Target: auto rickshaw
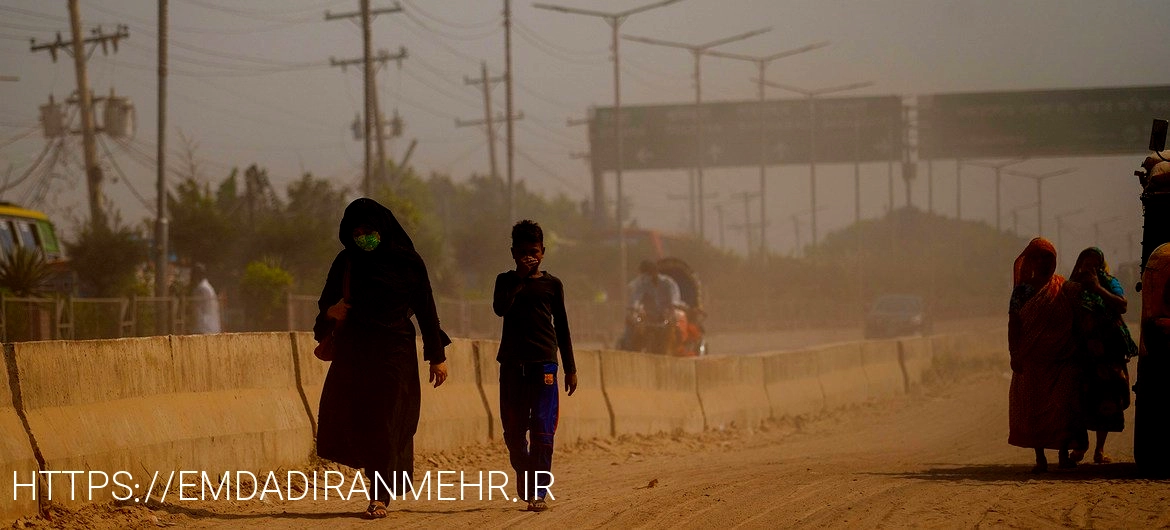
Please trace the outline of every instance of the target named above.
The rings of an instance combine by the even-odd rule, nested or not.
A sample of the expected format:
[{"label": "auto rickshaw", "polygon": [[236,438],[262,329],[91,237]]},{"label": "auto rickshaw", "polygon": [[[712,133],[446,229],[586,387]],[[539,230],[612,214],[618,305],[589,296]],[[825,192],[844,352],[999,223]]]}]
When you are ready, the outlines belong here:
[{"label": "auto rickshaw", "polygon": [[682,304],[668,314],[650,318],[636,301],[626,316],[626,329],[617,347],[631,351],[641,351],[681,357],[692,357],[706,355],[707,346],[703,324],[706,314],[702,305],[702,286],[692,268],[679,258],[667,257],[656,261],[658,273],[667,276],[677,284]]}]

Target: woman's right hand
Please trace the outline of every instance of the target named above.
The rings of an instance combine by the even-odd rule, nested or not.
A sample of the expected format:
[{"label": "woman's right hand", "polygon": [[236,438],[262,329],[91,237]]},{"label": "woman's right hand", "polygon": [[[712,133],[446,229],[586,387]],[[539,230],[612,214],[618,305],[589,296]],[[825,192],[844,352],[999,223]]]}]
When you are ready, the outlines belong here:
[{"label": "woman's right hand", "polygon": [[338,321],[342,321],[346,318],[348,309],[351,306],[343,299],[342,299],[328,309],[326,313],[328,317]]}]

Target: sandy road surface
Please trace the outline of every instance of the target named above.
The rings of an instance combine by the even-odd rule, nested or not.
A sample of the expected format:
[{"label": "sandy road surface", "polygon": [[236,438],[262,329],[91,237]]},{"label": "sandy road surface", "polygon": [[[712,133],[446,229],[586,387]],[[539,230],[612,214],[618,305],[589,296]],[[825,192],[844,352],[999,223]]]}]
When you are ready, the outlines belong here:
[{"label": "sandy road surface", "polygon": [[[91,507],[75,512],[59,512],[55,525],[92,527],[169,526],[204,528],[322,528],[454,527],[497,528],[517,525],[543,527],[887,527],[1157,527],[1170,525],[1170,482],[1135,478],[1129,433],[1111,436],[1107,449],[1120,463],[1100,465],[1083,464],[1077,469],[1030,475],[1031,451],[1006,446],[1006,374],[985,372],[933,385],[914,395],[834,413],[803,422],[775,422],[758,431],[627,439],[558,445],[552,510],[538,514],[521,511],[521,505],[505,501],[407,501],[393,505],[389,519],[369,522],[356,517],[365,501],[184,502],[150,511],[144,508]],[[429,469],[506,470],[506,458],[500,447],[483,447],[454,454],[422,456],[416,472]]]}]

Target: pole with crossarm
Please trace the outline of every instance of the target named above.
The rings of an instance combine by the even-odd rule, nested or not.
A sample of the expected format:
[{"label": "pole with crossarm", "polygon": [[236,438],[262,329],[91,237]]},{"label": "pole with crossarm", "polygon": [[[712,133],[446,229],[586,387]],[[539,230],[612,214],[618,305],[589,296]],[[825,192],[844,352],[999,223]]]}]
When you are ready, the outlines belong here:
[{"label": "pole with crossarm", "polygon": [[760,221],[760,255],[767,257],[767,247],[766,228],[767,224],[766,209],[766,169],[768,153],[768,148],[766,140],[766,131],[767,117],[764,111],[765,103],[765,86],[764,81],[767,67],[771,62],[779,59],[815,50],[828,46],[830,42],[824,41],[764,56],[752,56],[722,52],[714,50],[707,50],[701,53],[709,56],[750,62],[756,65],[758,71],[759,81],[757,85],[760,108],[758,113],[759,125],[760,153],[759,179]]},{"label": "pole with crossarm", "polygon": [[742,40],[771,31],[770,27],[750,31],[696,45],[628,35],[622,35],[625,39],[642,43],[684,49],[692,53],[693,58],[695,85],[695,120],[696,142],[695,164],[697,185],[698,209],[698,226],[700,239],[704,239],[704,187],[703,174],[705,151],[704,125],[701,113],[702,94],[701,89],[701,56],[711,48],[725,44]]},{"label": "pole with crossarm", "polygon": [[[590,16],[601,18],[609,24],[612,30],[611,43],[613,54],[614,114],[614,132],[616,147],[615,182],[615,214],[618,227],[619,251],[619,276],[621,284],[620,290],[623,304],[625,304],[627,276],[627,248],[622,200],[623,137],[622,126],[620,79],[619,30],[621,24],[631,15],[675,3],[681,0],[663,0],[618,12],[605,12],[550,4],[534,3],[533,7],[557,12]],[[601,201],[603,197],[595,197],[594,200]]]},{"label": "pole with crossarm", "polygon": [[[875,84],[869,81],[811,90],[785,84],[768,81],[761,78],[759,82],[767,86],[793,92],[804,95],[808,100],[810,123],[809,121],[810,139],[809,155],[810,163],[810,208],[811,212],[810,219],[811,242],[814,246],[817,242],[816,203],[816,118],[815,99],[822,95],[867,87]],[[859,195],[859,189],[854,192]]]}]

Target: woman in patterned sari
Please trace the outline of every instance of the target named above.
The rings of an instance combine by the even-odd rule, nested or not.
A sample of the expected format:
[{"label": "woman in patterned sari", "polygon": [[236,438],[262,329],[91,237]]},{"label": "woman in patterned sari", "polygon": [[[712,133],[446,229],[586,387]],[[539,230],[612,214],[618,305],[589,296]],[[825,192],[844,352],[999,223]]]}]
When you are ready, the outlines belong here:
[{"label": "woman in patterned sari", "polygon": [[1036,466],[1031,470],[1036,473],[1048,471],[1044,449],[1058,449],[1060,467],[1072,467],[1076,464],[1069,459],[1068,450],[1087,447],[1087,434],[1079,420],[1080,363],[1076,361],[1076,349],[1072,339],[1072,297],[1065,290],[1065,278],[1055,274],[1056,252],[1051,242],[1042,238],[1034,238],[1016,260],[1014,267],[1014,283],[1009,312],[1009,340],[1010,364],[1013,373],[1009,395],[1009,445],[1035,449]]},{"label": "woman in patterned sari", "polygon": [[[1069,279],[1077,284],[1080,292],[1074,303],[1074,332],[1079,357],[1084,361],[1083,408],[1085,427],[1097,433],[1093,459],[1094,463],[1107,463],[1113,461],[1103,451],[1108,432],[1121,432],[1124,427],[1124,412],[1131,403],[1127,361],[1137,354],[1137,348],[1122,317],[1128,308],[1121,283],[1109,273],[1103,252],[1096,246],[1081,251]],[[1076,450],[1069,457],[1075,462],[1084,457],[1084,451]]]}]

